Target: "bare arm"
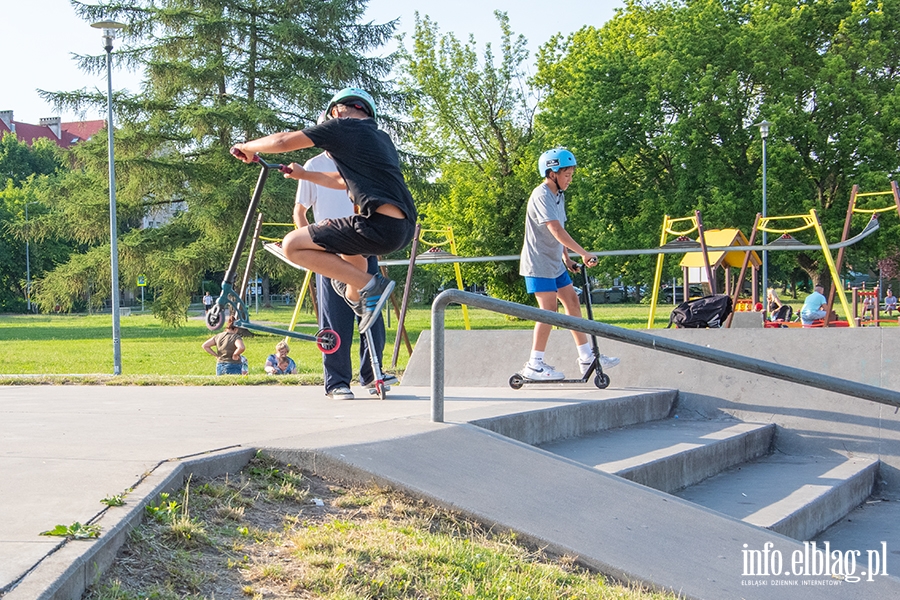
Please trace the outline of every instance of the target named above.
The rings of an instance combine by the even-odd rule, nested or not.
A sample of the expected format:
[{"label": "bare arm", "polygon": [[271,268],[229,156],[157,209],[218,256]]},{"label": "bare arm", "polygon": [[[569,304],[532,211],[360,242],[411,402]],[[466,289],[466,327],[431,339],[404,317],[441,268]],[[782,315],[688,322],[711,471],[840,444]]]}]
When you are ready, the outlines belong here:
[{"label": "bare arm", "polygon": [[[592,254],[586,251],[581,245],[576,242],[560,223],[557,219],[546,223],[548,229],[554,237],[558,241],[566,248],[580,255],[587,266],[593,266],[597,261],[596,257]],[[563,259],[566,265],[571,268],[573,261],[568,257],[568,253],[564,250],[563,255]]]},{"label": "bare arm", "polygon": [[235,360],[239,360],[240,356],[245,350],[245,346],[241,338],[239,336],[235,341],[235,345],[236,349],[232,357]]},{"label": "bare arm", "polygon": [[216,353],[211,348],[215,345],[215,335],[203,343],[202,346],[203,350],[209,354],[215,357]]},{"label": "bare arm", "polygon": [[300,203],[295,203],[293,214],[293,220],[295,227],[299,229],[308,226],[309,222],[307,216],[308,208]]},{"label": "bare arm", "polygon": [[314,146],[313,142],[301,131],[296,131],[292,132],[283,132],[272,134],[268,136],[233,146],[245,156],[236,158],[248,164],[253,162],[253,156],[258,153],[265,154],[289,152]]},{"label": "bare arm", "polygon": [[305,169],[300,165],[292,162],[289,166],[292,172],[284,174],[285,178],[308,181],[326,188],[344,190],[348,189],[346,183],[342,176],[337,172],[326,172],[310,171]]}]

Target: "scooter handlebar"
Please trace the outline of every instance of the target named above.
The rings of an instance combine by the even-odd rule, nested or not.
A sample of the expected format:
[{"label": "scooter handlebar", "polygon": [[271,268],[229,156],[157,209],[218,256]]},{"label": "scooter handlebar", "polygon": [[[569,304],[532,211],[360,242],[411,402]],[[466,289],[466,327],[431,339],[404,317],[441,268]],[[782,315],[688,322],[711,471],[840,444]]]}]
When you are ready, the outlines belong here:
[{"label": "scooter handlebar", "polygon": [[[287,165],[276,163],[269,163],[263,160],[258,154],[254,154],[252,158],[252,162],[258,163],[267,168],[272,169],[276,169],[285,174],[290,174],[294,171]],[[241,160],[246,160],[247,157],[245,153],[240,150],[236,147],[232,147],[230,150],[230,154]]]}]

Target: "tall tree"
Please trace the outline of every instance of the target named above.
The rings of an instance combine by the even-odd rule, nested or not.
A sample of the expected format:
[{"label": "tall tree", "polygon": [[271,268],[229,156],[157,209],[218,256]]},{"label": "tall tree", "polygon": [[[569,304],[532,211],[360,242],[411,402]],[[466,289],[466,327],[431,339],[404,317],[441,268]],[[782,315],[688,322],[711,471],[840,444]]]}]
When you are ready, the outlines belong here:
[{"label": "tall tree", "polygon": [[27,308],[27,276],[39,277],[57,262],[65,259],[71,248],[66,242],[67,238],[44,241],[39,234],[44,209],[36,190],[64,169],[62,151],[51,140],[39,139],[30,147],[11,133],[6,133],[0,140],[0,311],[22,312]]},{"label": "tall tree", "polygon": [[[892,116],[897,103],[900,36],[890,24],[900,15],[900,2],[828,0],[806,1],[719,0],[653,1],[629,0],[624,10],[600,29],[586,28],[566,39],[554,38],[540,53],[536,83],[545,94],[538,120],[539,127],[555,133],[577,152],[591,202],[575,206],[592,214],[592,232],[598,248],[647,248],[657,244],[663,215],[686,216],[700,208],[707,226],[749,228],[760,207],[760,143],[754,123],[766,119],[774,124],[768,142],[768,215],[792,215],[818,209],[832,241],[838,237],[852,183],[886,188],[890,174],[896,172],[900,124]],[[637,260],[619,265],[646,280],[650,272],[650,262]],[[819,277],[823,267],[814,255],[805,256],[807,270]]]},{"label": "tall tree", "polygon": [[[277,131],[302,127],[314,121],[335,89],[357,84],[386,99],[392,99],[390,87],[382,81],[392,68],[393,58],[373,54],[392,35],[395,24],[360,23],[366,3],[359,0],[124,0],[95,5],[72,1],[79,15],[87,21],[113,19],[127,23],[114,57],[122,64],[144,70],[143,90],[138,94],[117,93],[113,101],[118,123],[115,142],[122,281],[134,281],[138,273],[147,275],[154,313],[173,325],[184,321],[191,293],[199,288],[204,273],[225,270],[257,172],[230,158],[227,150],[234,142]],[[105,204],[105,144],[99,140],[79,146],[73,157],[78,168],[61,185],[56,209],[62,222],[77,214],[82,219],[81,232],[99,255],[108,240],[108,213],[99,208]],[[272,176],[260,205],[268,221],[290,222],[293,187]],[[79,108],[89,105],[106,107],[105,93],[82,91],[48,94],[59,106]],[[71,291],[60,277],[46,281],[40,298],[44,308],[60,303]],[[158,229],[142,227],[142,219],[156,211],[169,212],[169,222]],[[105,73],[105,55],[80,58],[82,69]],[[284,273],[285,267],[263,257],[259,266],[269,274]],[[308,153],[284,158],[302,160]]]},{"label": "tall tree", "polygon": [[[518,253],[522,243],[525,202],[536,178],[536,157],[531,150],[533,112],[522,66],[528,55],[523,36],[514,36],[505,13],[495,12],[501,31],[500,53],[496,56],[489,43],[480,54],[474,37],[464,44],[451,34],[442,34],[435,22],[417,15],[412,47],[403,60],[404,83],[411,98],[411,114],[419,128],[412,142],[417,152],[433,159],[434,185],[430,191],[430,201],[423,206],[422,215],[426,227],[437,229],[451,227],[461,254],[471,256],[492,256]],[[466,279],[477,282],[486,281],[493,296],[523,297],[517,263],[466,264]]]}]

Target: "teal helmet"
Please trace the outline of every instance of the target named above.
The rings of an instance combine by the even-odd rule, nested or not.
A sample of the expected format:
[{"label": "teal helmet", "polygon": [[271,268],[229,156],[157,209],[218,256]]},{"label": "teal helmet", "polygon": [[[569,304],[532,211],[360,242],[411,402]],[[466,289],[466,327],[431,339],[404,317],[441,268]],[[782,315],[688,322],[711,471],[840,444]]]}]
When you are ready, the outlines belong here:
[{"label": "teal helmet", "polygon": [[332,108],[338,104],[355,105],[361,109],[374,119],[376,116],[375,102],[371,95],[367,92],[358,88],[349,87],[341,90],[333,96],[325,112],[330,116]]},{"label": "teal helmet", "polygon": [[538,167],[541,177],[546,177],[548,169],[554,172],[558,172],[560,168],[573,167],[577,165],[574,154],[566,148],[559,147],[544,152],[540,157],[538,163]]}]

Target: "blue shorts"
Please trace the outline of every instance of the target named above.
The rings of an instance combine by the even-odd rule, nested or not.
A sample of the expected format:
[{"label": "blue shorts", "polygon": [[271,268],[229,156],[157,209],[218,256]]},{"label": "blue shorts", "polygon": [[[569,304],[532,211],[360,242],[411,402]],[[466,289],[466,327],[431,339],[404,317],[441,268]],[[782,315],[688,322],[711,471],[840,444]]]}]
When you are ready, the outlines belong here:
[{"label": "blue shorts", "polygon": [[564,271],[558,278],[525,277],[526,288],[527,292],[532,294],[538,292],[555,292],[568,285],[572,285],[572,281],[569,275],[568,271]]}]

